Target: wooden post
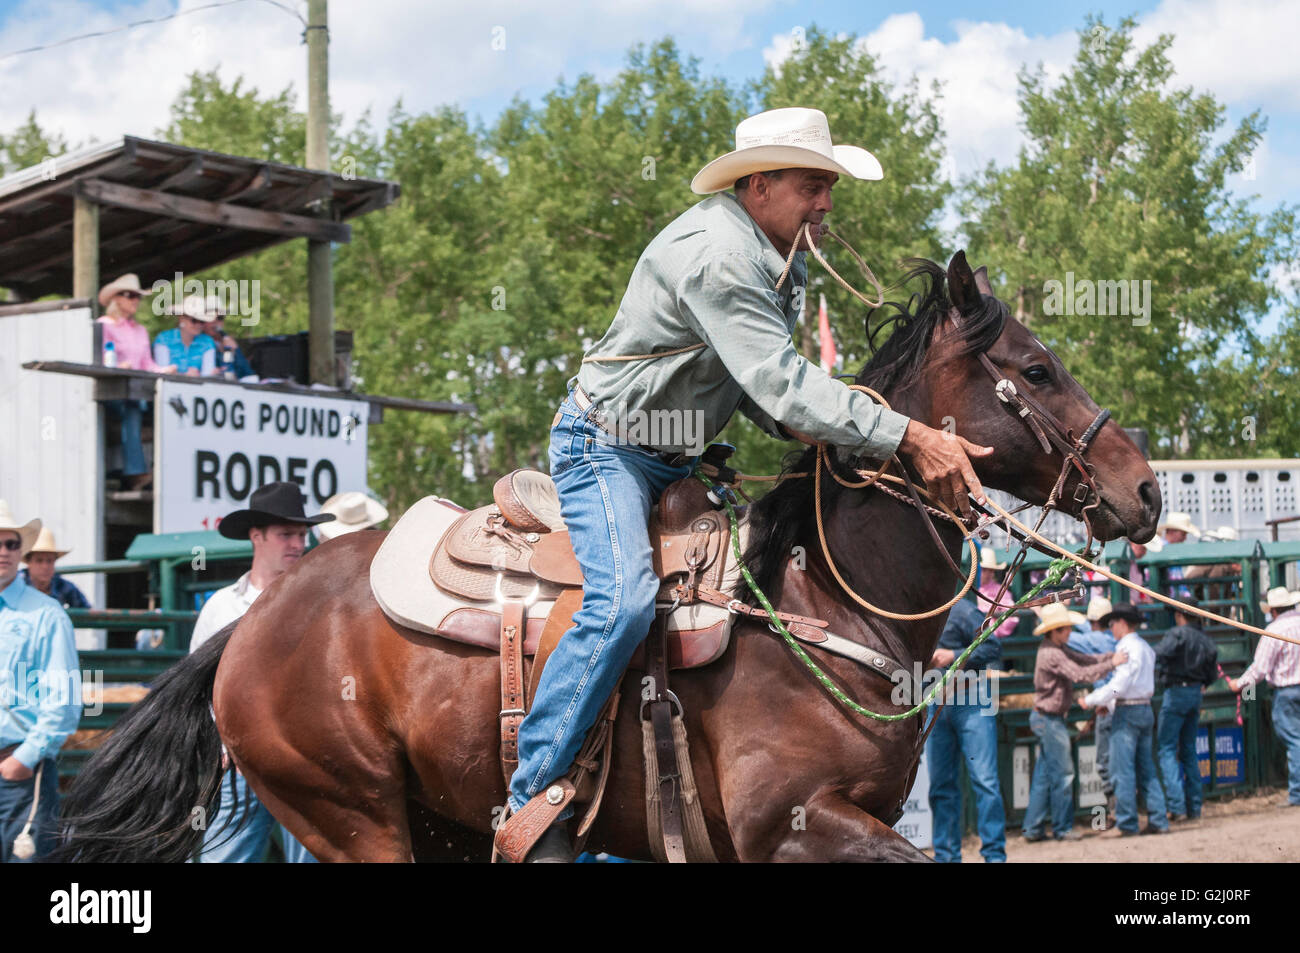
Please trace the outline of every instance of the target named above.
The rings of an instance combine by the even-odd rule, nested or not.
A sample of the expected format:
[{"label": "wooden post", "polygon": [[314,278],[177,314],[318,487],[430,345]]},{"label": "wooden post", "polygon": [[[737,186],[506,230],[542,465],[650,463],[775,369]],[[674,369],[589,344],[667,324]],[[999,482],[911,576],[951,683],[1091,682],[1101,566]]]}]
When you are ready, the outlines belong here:
[{"label": "wooden post", "polygon": [[100,286],[99,263],[99,206],[91,200],[77,195],[74,200],[73,231],[73,297],[91,299],[92,315],[99,313],[96,297]]},{"label": "wooden post", "polygon": [[[308,168],[329,171],[328,26],[327,0],[309,0],[307,35],[308,57],[308,112],[306,134],[306,162]],[[311,383],[336,384],[331,249],[329,241],[308,240],[309,353]],[[330,204],[327,199],[321,205],[321,216],[331,216]]]}]

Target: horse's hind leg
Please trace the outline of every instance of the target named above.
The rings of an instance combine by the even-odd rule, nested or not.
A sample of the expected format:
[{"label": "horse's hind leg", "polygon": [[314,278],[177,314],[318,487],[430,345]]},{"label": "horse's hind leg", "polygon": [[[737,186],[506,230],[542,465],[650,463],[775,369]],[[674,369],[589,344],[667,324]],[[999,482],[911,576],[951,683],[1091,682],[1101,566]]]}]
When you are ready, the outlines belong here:
[{"label": "horse's hind leg", "polygon": [[839,797],[824,797],[811,800],[799,825],[781,821],[790,828],[773,843],[769,831],[756,831],[751,843],[741,830],[734,833],[741,861],[894,863],[901,862],[929,862],[929,858],[894,830],[847,800]]},{"label": "horse's hind leg", "polygon": [[395,757],[391,765],[367,765],[375,772],[366,776],[333,776],[313,763],[294,759],[291,752],[284,757],[265,762],[276,764],[276,776],[264,778],[248,775],[259,797],[273,815],[315,858],[323,862],[411,862],[412,850],[403,774]]}]

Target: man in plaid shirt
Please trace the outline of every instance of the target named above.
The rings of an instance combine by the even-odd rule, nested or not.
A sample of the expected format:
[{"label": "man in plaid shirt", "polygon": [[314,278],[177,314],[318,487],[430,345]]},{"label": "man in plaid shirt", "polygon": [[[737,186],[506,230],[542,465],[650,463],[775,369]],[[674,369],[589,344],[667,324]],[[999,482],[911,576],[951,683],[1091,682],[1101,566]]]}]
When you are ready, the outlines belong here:
[{"label": "man in plaid shirt", "polygon": [[[1292,806],[1300,806],[1300,643],[1261,636],[1251,664],[1237,680],[1228,679],[1229,689],[1238,692],[1264,679],[1274,686],[1272,713],[1274,731],[1287,747],[1289,802]],[[1269,591],[1266,605],[1274,620],[1265,629],[1294,640],[1300,640],[1300,592],[1290,592],[1281,586]]]}]

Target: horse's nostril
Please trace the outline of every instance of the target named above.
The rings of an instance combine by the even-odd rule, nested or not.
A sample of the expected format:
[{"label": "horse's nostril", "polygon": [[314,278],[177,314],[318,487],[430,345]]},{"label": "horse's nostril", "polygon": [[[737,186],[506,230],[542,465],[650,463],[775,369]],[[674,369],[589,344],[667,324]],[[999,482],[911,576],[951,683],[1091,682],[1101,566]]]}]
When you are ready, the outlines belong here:
[{"label": "horse's nostril", "polygon": [[1154,482],[1149,480],[1143,482],[1139,487],[1139,494],[1146,510],[1149,515],[1155,515],[1158,511],[1160,503],[1159,492]]}]

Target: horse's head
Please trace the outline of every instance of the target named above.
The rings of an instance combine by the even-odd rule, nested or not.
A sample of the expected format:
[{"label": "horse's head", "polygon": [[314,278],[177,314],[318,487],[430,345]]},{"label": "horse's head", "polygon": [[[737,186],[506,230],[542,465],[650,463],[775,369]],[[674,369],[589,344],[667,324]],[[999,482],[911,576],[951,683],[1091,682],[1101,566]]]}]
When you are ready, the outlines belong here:
[{"label": "horse's head", "polygon": [[1010,315],[1006,305],[993,295],[984,270],[972,271],[962,252],[956,253],[946,270],[927,262],[916,270],[931,276],[931,288],[917,308],[903,311],[911,328],[904,337],[928,336],[929,348],[919,340],[924,356],[900,375],[892,373],[902,410],[937,428],[953,430],[974,443],[995,447],[995,454],[975,464],[982,482],[1040,506],[1055,494],[1059,509],[1080,519],[1086,513],[1096,537],[1105,540],[1124,536],[1141,543],[1154,536],[1162,501],[1154,473],[1135,444],[1115,421],[1102,417],[1100,408],[1048,347]]}]

